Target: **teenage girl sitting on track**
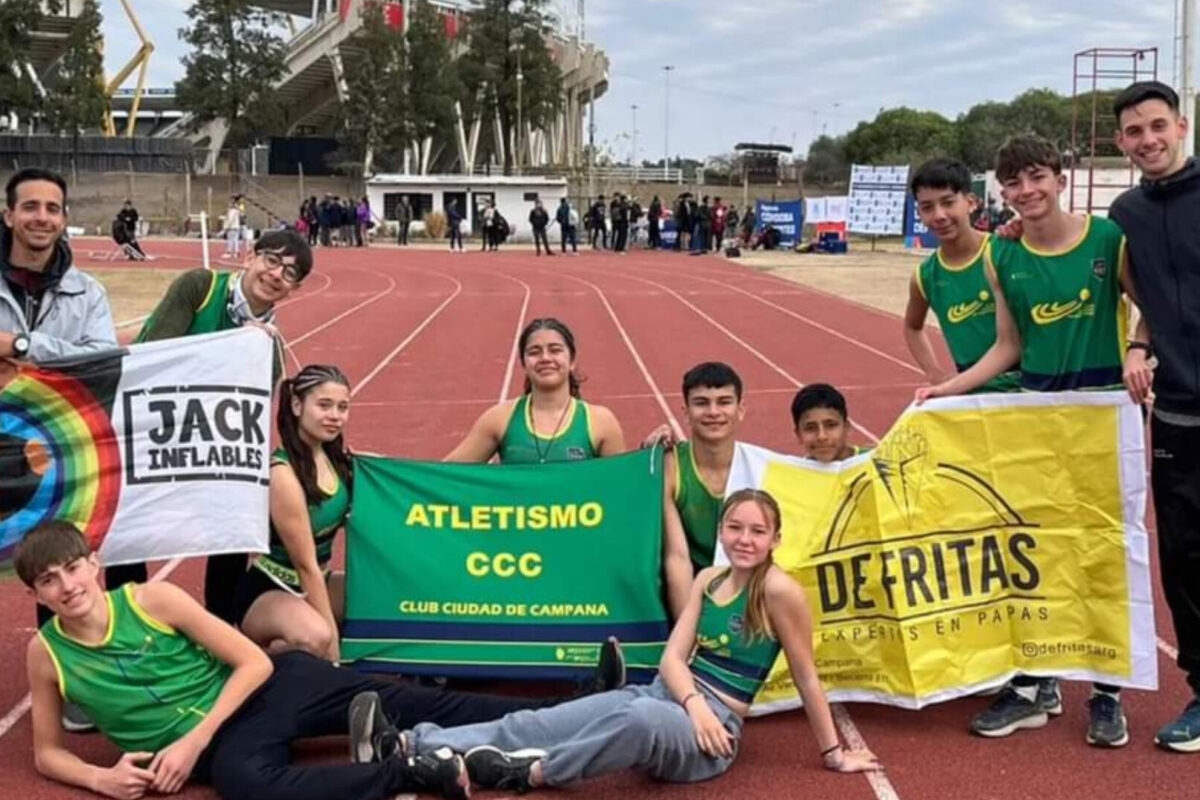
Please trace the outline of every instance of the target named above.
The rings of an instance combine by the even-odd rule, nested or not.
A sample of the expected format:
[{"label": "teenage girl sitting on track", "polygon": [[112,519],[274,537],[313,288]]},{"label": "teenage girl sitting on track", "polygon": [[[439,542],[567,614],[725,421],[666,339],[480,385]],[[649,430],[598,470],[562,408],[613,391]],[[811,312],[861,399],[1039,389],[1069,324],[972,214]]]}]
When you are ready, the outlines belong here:
[{"label": "teenage girl sitting on track", "polygon": [[518,399],[497,404],[481,415],[461,443],[444,458],[450,462],[483,463],[496,456],[501,464],[532,464],[583,460],[623,453],[627,449],[620,423],[608,408],[586,403],[580,399],[580,382],[575,370],[577,351],[573,334],[566,325],[554,318],[539,318],[529,323],[519,336],[518,349],[526,376],[524,394]]},{"label": "teenage girl sitting on track", "polygon": [[280,446],[272,455],[270,474],[270,552],[256,557],[240,580],[234,604],[236,621],[249,638],[272,653],[298,649],[335,662],[339,659],[338,626],[343,611],[344,575],[329,569],[335,536],[349,514],[352,477],[350,456],[343,438],[349,413],[350,391],[347,377],[335,366],[310,365],[281,383],[277,418]]},{"label": "teenage girl sitting on track", "polygon": [[703,781],[725,773],[735,759],[749,706],[782,648],[801,696],[825,767],[849,773],[881,768],[872,752],[842,748],[814,663],[811,617],[802,586],[773,565],[772,554],[780,542],[780,510],[775,500],[765,492],[746,488],[729,495],[720,518],[720,540],[732,564],[704,569],[697,575],[686,607],[672,631],[655,681],[648,686],[630,686],[543,709],[510,713],[496,721],[451,728],[422,723],[399,735],[400,749],[405,754],[425,754],[444,748],[464,754],[469,777],[480,787],[522,791],[541,786],[562,786],[578,779],[635,768],[659,779],[677,782]]}]

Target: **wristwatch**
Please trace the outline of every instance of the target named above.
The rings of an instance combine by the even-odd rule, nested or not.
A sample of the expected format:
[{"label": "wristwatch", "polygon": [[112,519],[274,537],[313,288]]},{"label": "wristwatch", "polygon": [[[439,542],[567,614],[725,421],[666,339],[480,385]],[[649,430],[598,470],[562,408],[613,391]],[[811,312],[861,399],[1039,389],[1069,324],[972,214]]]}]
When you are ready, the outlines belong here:
[{"label": "wristwatch", "polygon": [[19,359],[27,357],[29,352],[31,343],[28,335],[24,333],[17,333],[13,339],[12,344],[13,356]]},{"label": "wristwatch", "polygon": [[1153,349],[1151,344],[1144,342],[1134,340],[1128,342],[1127,345],[1126,352],[1128,352],[1135,349],[1144,351],[1148,357],[1153,356]]}]

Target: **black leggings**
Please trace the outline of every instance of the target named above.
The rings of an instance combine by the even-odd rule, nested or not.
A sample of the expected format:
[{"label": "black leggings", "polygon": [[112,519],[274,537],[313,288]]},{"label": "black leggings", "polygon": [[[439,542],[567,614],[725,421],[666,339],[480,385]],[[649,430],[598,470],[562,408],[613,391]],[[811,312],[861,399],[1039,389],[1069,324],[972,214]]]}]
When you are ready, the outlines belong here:
[{"label": "black leggings", "polygon": [[230,800],[248,798],[259,800],[377,800],[420,788],[408,784],[399,759],[389,758],[380,763],[299,766],[290,764],[290,744],[297,739],[348,734],[348,706],[355,695],[368,690],[380,693],[384,712],[401,731],[424,721],[448,727],[493,720],[513,711],[550,705],[559,700],[535,700],[463,693],[376,680],[296,650],[274,657],[275,671],[269,679],[217,733],[194,769],[195,780],[213,785],[221,797]]}]

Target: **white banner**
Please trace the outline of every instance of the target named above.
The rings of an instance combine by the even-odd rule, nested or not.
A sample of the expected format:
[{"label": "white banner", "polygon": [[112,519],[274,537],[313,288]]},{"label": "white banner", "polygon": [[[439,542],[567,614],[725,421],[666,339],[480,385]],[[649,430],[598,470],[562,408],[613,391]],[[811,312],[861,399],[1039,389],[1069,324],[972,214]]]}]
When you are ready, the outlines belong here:
[{"label": "white banner", "polygon": [[142,344],[72,362],[0,372],[0,461],[16,478],[0,506],[0,564],[7,562],[24,533],[48,518],[75,522],[108,565],[226,552],[266,552],[268,540],[268,477],[271,431],[272,340],[259,329],[249,328]]}]

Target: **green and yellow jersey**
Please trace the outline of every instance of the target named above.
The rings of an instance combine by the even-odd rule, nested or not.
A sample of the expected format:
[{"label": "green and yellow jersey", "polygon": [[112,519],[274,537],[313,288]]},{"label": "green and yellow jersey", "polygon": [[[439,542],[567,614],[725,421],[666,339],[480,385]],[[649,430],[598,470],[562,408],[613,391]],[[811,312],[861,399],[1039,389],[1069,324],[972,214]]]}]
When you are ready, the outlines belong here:
[{"label": "green and yellow jersey", "polygon": [[713,493],[704,482],[695,463],[694,451],[690,442],[682,442],[675,447],[674,454],[675,474],[674,503],[679,514],[687,541],[690,558],[695,572],[712,565],[714,557],[721,511],[724,499],[723,493]]},{"label": "green and yellow jersey", "polygon": [[[947,263],[940,248],[916,268],[915,277],[918,290],[936,316],[957,371],[962,372],[974,365],[993,345],[996,337],[995,302],[986,271],[985,253],[989,237],[985,236],[977,253],[968,263],[958,266]],[[1015,369],[995,377],[974,392],[1006,392],[1019,390],[1021,373]]]},{"label": "green and yellow jersey", "polygon": [[1021,388],[1033,391],[1052,391],[1117,389],[1121,388],[1127,309],[1120,282],[1125,254],[1125,238],[1117,224],[1101,217],[1087,216],[1082,236],[1072,245],[1057,252],[1039,251],[1024,241],[990,240],[985,253],[989,268],[993,269],[1021,336]]},{"label": "green and yellow jersey", "polygon": [[532,411],[528,395],[524,395],[514,403],[513,410],[498,448],[497,453],[502,464],[535,464],[585,460],[597,457],[598,453],[593,443],[589,408],[583,401],[573,397],[559,432],[553,436],[545,436],[535,431],[532,418]]},{"label": "green and yellow jersey", "polygon": [[96,645],[79,641],[64,631],[57,615],[42,626],[38,634],[54,665],[63,699],[78,704],[101,731],[124,752],[158,752],[178,740],[204,719],[214,705],[233,669],[172,627],[150,616],[135,600],[136,584],[128,583],[103,595],[110,614],[105,638]]}]

